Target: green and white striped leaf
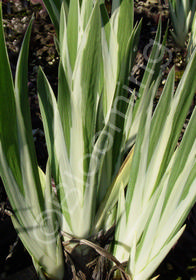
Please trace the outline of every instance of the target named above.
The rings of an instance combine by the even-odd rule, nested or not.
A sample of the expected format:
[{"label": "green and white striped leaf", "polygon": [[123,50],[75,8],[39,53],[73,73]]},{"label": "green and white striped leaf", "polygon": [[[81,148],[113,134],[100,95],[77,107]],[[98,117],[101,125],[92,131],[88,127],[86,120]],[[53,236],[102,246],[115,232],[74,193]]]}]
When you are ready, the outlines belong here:
[{"label": "green and white striped leaf", "polygon": [[[132,146],[135,140],[137,133],[141,117],[143,110],[143,105],[145,102],[146,96],[150,86],[155,80],[157,81],[155,85],[158,86],[159,77],[160,71],[160,65],[163,57],[164,51],[164,40],[162,45],[161,42],[161,21],[159,23],[156,36],[154,42],[150,42],[146,47],[145,55],[147,55],[148,48],[152,47],[152,49],[144,74],[142,81],[140,85],[139,92],[134,93],[136,96],[136,101],[135,105],[130,107],[126,114],[125,132],[126,146],[127,150]],[[134,78],[130,77],[131,82],[135,82]]]},{"label": "green and white striped leaf", "polygon": [[97,230],[101,228],[101,226],[104,222],[105,217],[107,217],[107,213],[110,212],[117,202],[120,194],[122,191],[123,193],[125,188],[128,183],[130,170],[131,168],[132,161],[134,149],[134,147],[133,147],[127,156],[122,165],[114,181],[108,190],[102,202],[101,203],[97,212],[96,219],[96,226]]},{"label": "green and white striped leaf", "polygon": [[[117,258],[121,261],[125,261],[130,255],[129,264],[129,271],[134,279],[149,279],[149,278],[180,236],[183,230],[182,225],[196,200],[196,132],[194,128],[196,124],[195,115],[195,109],[194,111],[180,146],[175,150],[177,143],[180,130],[181,132],[185,117],[191,104],[191,97],[189,101],[189,94],[194,94],[196,88],[196,84],[192,83],[193,88],[189,86],[190,79],[194,79],[196,53],[195,51],[175,93],[173,95],[174,81],[174,69],[169,75],[163,91],[162,96],[152,117],[148,114],[146,118],[146,110],[143,110],[140,126],[136,140],[135,149],[131,168],[130,177],[125,199],[126,203],[126,227],[123,220],[119,219],[116,237],[117,243],[124,244],[124,246],[116,246],[114,251]],[[161,120],[160,116],[164,113],[165,118]],[[143,217],[143,211],[145,211],[145,215]],[[131,248],[129,253],[128,248]]]},{"label": "green and white striped leaf", "polygon": [[[1,6],[0,8],[0,57],[3,59],[4,67],[0,73],[1,86],[0,91],[0,102],[1,110],[7,117],[7,125],[4,121],[3,131],[1,128],[0,139],[0,173],[2,178],[11,204],[14,212],[12,219],[15,227],[21,239],[43,273],[47,272],[49,276],[59,280],[63,279],[64,270],[61,245],[57,250],[58,236],[58,231],[56,234],[47,224],[45,229],[40,226],[44,224],[44,213],[46,209],[43,192],[45,188],[43,185],[45,180],[42,172],[38,170],[30,120],[30,113],[28,101],[27,80],[28,50],[32,21],[32,19],[26,33],[21,49],[16,70],[15,89],[13,82],[3,35]],[[6,74],[6,80],[10,82],[6,85],[3,79]],[[0,116],[1,125],[4,117]],[[53,228],[56,223],[52,220]],[[50,233],[50,240],[48,238],[48,233]],[[51,241],[46,244],[46,240]],[[12,135],[8,134],[12,131]],[[39,246],[36,245],[39,241]]]},{"label": "green and white striped leaf", "polygon": [[[61,209],[65,218],[65,223],[66,227],[62,230],[69,231],[72,229],[70,213],[72,213],[73,206],[78,203],[77,198],[77,190],[75,184],[75,179],[72,174],[72,171],[68,157],[63,130],[59,113],[58,108],[54,94],[42,70],[40,70],[38,76],[38,89],[40,109],[42,115],[49,157],[52,169],[52,175],[54,178],[61,205]],[[70,188],[73,192],[69,193]]]}]

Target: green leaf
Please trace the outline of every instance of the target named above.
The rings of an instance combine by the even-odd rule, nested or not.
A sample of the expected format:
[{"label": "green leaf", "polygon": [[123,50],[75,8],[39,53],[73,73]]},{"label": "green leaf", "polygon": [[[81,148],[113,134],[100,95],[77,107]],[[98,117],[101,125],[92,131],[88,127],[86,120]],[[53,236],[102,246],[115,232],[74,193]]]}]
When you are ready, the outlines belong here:
[{"label": "green leaf", "polygon": [[52,175],[54,178],[61,207],[65,220],[65,226],[64,230],[71,233],[72,224],[77,223],[77,219],[71,219],[69,215],[77,215],[76,209],[72,210],[75,205],[79,206],[81,204],[77,201],[81,198],[76,195],[78,192],[75,185],[75,177],[73,177],[73,172],[71,168],[68,156],[62,125],[58,108],[54,94],[52,90],[46,77],[40,68],[38,75],[38,93],[40,108],[42,116],[47,145],[51,167]]},{"label": "green leaf", "polygon": [[67,30],[67,37],[69,53],[71,66],[73,72],[74,68],[77,52],[78,46],[79,28],[79,18],[78,20],[79,14],[79,8],[80,10],[79,4],[79,0],[72,0],[70,3],[69,11],[68,15]]},{"label": "green leaf", "polygon": [[153,84],[150,89],[146,98],[142,112],[142,114],[136,139],[135,149],[130,173],[129,182],[127,190],[126,201],[126,211],[127,219],[130,215],[135,222],[136,217],[141,210],[142,206],[143,194],[143,186],[145,178],[145,173],[147,165],[147,160],[149,143],[150,131],[150,126],[151,122],[150,120],[152,111],[152,101],[155,94]]},{"label": "green leaf", "polygon": [[70,60],[68,44],[67,31],[67,19],[65,3],[63,3],[61,8],[60,19],[59,38],[59,45],[60,55],[62,63],[67,79],[68,84],[71,89],[72,73],[71,64]]},{"label": "green leaf", "polygon": [[[187,127],[181,143],[175,153],[176,155],[174,159],[174,161],[171,172],[172,172],[172,176],[171,176],[169,181],[168,184],[174,185],[177,180],[179,180],[180,176],[182,177],[183,172],[185,171],[185,167],[188,163],[188,167],[190,174],[186,171],[186,174],[183,175],[185,177],[180,181],[182,182],[187,178],[187,174],[189,174],[189,178],[186,182],[187,186],[181,193],[179,186],[178,189],[178,195],[174,196],[177,198],[179,195],[179,199],[183,200],[186,196],[188,190],[194,179],[196,175],[194,169],[195,171],[194,165],[196,153],[195,151],[196,139],[196,132],[194,128],[195,128],[196,122],[196,110],[195,108],[192,114],[191,118]],[[170,194],[170,191],[168,191],[166,199],[166,202]],[[175,207],[175,202],[174,205]]]},{"label": "green leaf", "polygon": [[25,35],[17,63],[15,81],[15,92],[16,112],[18,132],[18,137],[19,141],[18,143],[18,147],[20,154],[20,159],[21,171],[23,175],[23,183],[27,189],[30,184],[31,186],[28,191],[31,197],[35,199],[42,208],[43,210],[43,203],[44,205],[42,194],[39,175],[37,166],[37,162],[35,149],[32,132],[31,119],[29,102],[28,95],[28,60],[29,44],[30,38],[33,19],[32,18],[29,25]]},{"label": "green leaf", "polygon": [[171,107],[170,114],[168,114],[168,125],[170,122],[170,130],[166,129],[167,133],[170,133],[165,152],[163,161],[158,180],[159,181],[164,171],[166,166],[171,158],[172,155],[177,143],[180,133],[186,117],[189,109],[191,105],[193,97],[195,93],[196,87],[196,82],[194,78],[194,73],[196,70],[196,52],[195,50],[188,64],[181,80],[176,90]]},{"label": "green leaf", "polygon": [[160,66],[164,51],[164,45],[161,45],[161,21],[159,21],[159,24],[157,30],[156,36],[154,42],[153,40],[149,42],[149,43],[144,51],[145,55],[145,59],[147,59],[148,51],[151,46],[152,46],[152,50],[144,73],[138,94],[138,98],[135,105],[134,110],[133,118],[137,119],[136,114],[138,110],[141,98],[146,93],[145,89],[150,87],[150,86],[154,80],[155,81],[159,75],[160,70],[156,71]]},{"label": "green leaf", "polygon": [[99,6],[100,5],[96,4],[90,21],[88,25],[87,30],[88,37],[85,48],[83,51],[81,65],[82,69],[81,74],[81,84],[83,93],[82,100],[83,127],[86,146],[85,149],[85,153],[88,153],[92,151],[92,139],[94,135],[95,130],[96,112],[96,107],[98,96],[99,78],[100,68],[101,46],[101,27]]},{"label": "green leaf", "polygon": [[66,145],[67,149],[68,157],[70,156],[70,139],[71,119],[71,94],[68,80],[66,75],[61,61],[60,61],[59,65],[59,69],[58,78],[59,76],[58,83],[58,107],[60,115],[63,128]]},{"label": "green leaf", "polygon": [[[160,81],[160,69],[159,69],[163,55],[164,51],[164,44],[163,47],[160,43],[161,37],[161,23],[159,23],[157,33],[154,42],[150,41],[150,43],[146,46],[145,53],[145,57],[147,60],[147,54],[148,50],[152,45],[152,50],[146,67],[145,68],[144,77],[143,75],[142,81],[140,85],[139,91],[135,93],[136,97],[135,105],[131,109],[127,115],[125,131],[126,145],[126,150],[130,150],[129,149],[134,142],[136,137],[140,121],[142,112],[143,112],[143,103],[145,103],[146,96],[149,89],[153,82],[154,81],[156,81],[155,86],[158,86],[158,81]],[[135,82],[135,80],[131,78],[130,80],[134,82]]]},{"label": "green leaf", "polygon": [[132,0],[121,0],[120,2],[118,17],[118,23],[117,40],[120,47],[119,50],[119,60],[118,64],[120,68],[121,67],[121,63],[123,60],[127,49],[127,45],[130,37],[130,35],[133,29],[134,11],[133,4],[134,6],[134,1]]},{"label": "green leaf", "polygon": [[14,86],[10,67],[5,41],[3,30],[2,15],[2,5],[0,5],[0,62],[1,60],[0,67],[0,139],[2,147],[9,165],[13,173],[15,178],[19,184],[22,192],[21,172],[20,167],[20,163],[18,147],[17,129],[16,112],[14,96]]},{"label": "green leaf", "polygon": [[100,205],[96,215],[96,226],[97,230],[99,230],[106,217],[108,212],[112,209],[117,202],[121,191],[123,192],[128,183],[130,171],[134,149],[135,148],[132,148],[121,166],[117,175],[112,184],[108,189],[104,198]]},{"label": "green leaf", "polygon": [[151,127],[150,144],[151,142],[150,148],[149,146],[148,163],[150,161],[155,148],[159,140],[162,131],[165,124],[165,119],[162,117],[168,115],[171,109],[171,103],[174,91],[175,73],[175,69],[173,68],[170,72],[168,76],[167,80],[160,98],[154,113],[153,116]]},{"label": "green leaf", "polygon": [[43,0],[44,3],[51,19],[53,23],[58,37],[59,31],[59,26],[60,12],[62,3],[64,2],[66,6],[66,9],[68,9],[69,4],[70,0]]},{"label": "green leaf", "polygon": [[[81,6],[81,27],[83,31],[85,30],[90,18],[92,14],[94,4],[93,0],[84,0],[86,1],[82,1]],[[97,3],[100,1],[96,1],[96,5],[100,3]]]},{"label": "green leaf", "polygon": [[54,150],[55,141],[55,137],[54,126],[53,126],[55,114],[53,104],[55,98],[52,89],[49,84],[49,83],[42,70],[40,69],[39,69],[37,82],[38,90],[39,103],[43,122],[48,152],[49,155],[52,172],[52,176],[54,177],[56,183],[58,184],[59,182],[58,174],[59,175],[58,165],[56,161],[55,148]]},{"label": "green leaf", "polygon": [[72,156],[73,164],[76,169],[79,155],[81,155],[81,159],[84,158],[83,167],[84,174],[87,174],[89,163],[89,154],[91,154],[93,146],[92,140],[95,132],[96,112],[96,106],[98,97],[100,62],[100,56],[101,52],[100,45],[100,29],[101,27],[99,6],[97,2],[94,8],[87,26],[78,51],[73,77],[72,106],[71,150],[70,155]]}]

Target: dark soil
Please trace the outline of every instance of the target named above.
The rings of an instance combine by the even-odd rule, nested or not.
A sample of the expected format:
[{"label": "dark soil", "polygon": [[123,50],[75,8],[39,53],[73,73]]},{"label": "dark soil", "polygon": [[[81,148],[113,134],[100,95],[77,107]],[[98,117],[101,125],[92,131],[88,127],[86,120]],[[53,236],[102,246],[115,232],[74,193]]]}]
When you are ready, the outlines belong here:
[{"label": "dark soil", "polygon": [[[35,17],[31,38],[29,62],[29,98],[31,110],[33,132],[38,161],[38,163],[43,170],[45,169],[47,154],[43,129],[38,104],[36,84],[36,78],[38,67],[41,66],[49,80],[56,95],[57,93],[58,64],[59,58],[55,49],[53,37],[55,33],[54,29],[46,12],[41,5],[32,6],[29,1],[23,0],[7,1],[3,0],[3,5],[5,34],[12,71],[14,76],[17,59],[24,33],[33,13]],[[0,185],[0,280],[22,279],[37,279],[36,274],[33,268],[31,259],[18,237],[13,227],[9,216],[7,216],[4,210],[10,207],[7,197],[1,182]],[[196,205],[191,212],[187,220],[187,227],[182,237],[155,273],[155,275],[160,274],[160,279],[174,280],[176,279],[191,280],[193,276],[196,276]],[[135,79],[140,81],[143,73],[143,66],[148,62],[144,60],[143,52],[144,48],[155,35],[160,14],[162,16],[163,32],[166,30],[168,19],[168,7],[165,3],[168,1],[162,1],[158,0],[157,4],[149,5],[149,1],[135,1],[135,21],[139,21],[143,16],[143,22],[138,54],[136,60],[136,65],[133,70]],[[164,70],[163,77],[163,82],[171,67],[175,64],[177,75],[176,82],[178,82],[182,74],[186,64],[186,50],[178,49],[175,45],[172,38],[169,33],[167,46],[172,54],[172,60]],[[26,267],[27,278],[23,274]],[[169,60],[167,54],[165,58],[165,61]],[[196,103],[194,99],[193,107]],[[110,3],[108,0],[108,9]]]}]

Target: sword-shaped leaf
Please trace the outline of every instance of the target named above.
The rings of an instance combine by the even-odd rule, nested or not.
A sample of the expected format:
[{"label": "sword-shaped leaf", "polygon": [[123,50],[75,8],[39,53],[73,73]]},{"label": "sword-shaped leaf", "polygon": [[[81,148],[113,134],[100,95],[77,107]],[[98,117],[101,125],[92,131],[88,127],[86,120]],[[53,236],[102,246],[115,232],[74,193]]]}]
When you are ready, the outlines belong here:
[{"label": "sword-shaped leaf", "polygon": [[[53,220],[51,225],[47,224],[45,230],[40,225],[44,225],[44,213],[47,207],[44,200],[44,192],[45,188],[44,183],[45,179],[41,171],[38,169],[33,141],[28,100],[27,79],[28,48],[32,23],[31,21],[26,33],[21,49],[16,70],[15,88],[14,88],[5,44],[3,36],[2,19],[0,15],[0,55],[4,63],[6,78],[10,83],[7,86],[2,80],[0,92],[0,103],[3,109],[2,110],[6,115],[8,120],[6,124],[4,121],[3,133],[0,136],[0,172],[11,204],[14,212],[12,219],[15,227],[21,239],[42,272],[46,273],[55,279],[61,280],[64,273],[63,261],[61,247],[57,248],[57,242],[59,244],[59,236],[51,229],[50,225],[55,226],[57,222]],[[4,71],[1,70],[0,79],[3,79]],[[0,122],[3,122],[3,116],[0,116]],[[10,163],[10,160],[14,155],[13,163]],[[45,240],[52,241],[46,244]],[[9,135],[10,130],[14,135]],[[12,155],[7,153],[7,148]],[[5,103],[6,94],[8,99]],[[50,233],[50,237],[48,239],[48,233]],[[11,138],[7,139],[8,135]],[[39,241],[39,246],[36,245]]]},{"label": "sword-shaped leaf", "polygon": [[62,3],[64,2],[66,7],[66,11],[68,9],[70,0],[43,0],[43,1],[45,5],[52,22],[53,22],[57,35],[58,38],[59,32],[59,26],[60,12]]}]

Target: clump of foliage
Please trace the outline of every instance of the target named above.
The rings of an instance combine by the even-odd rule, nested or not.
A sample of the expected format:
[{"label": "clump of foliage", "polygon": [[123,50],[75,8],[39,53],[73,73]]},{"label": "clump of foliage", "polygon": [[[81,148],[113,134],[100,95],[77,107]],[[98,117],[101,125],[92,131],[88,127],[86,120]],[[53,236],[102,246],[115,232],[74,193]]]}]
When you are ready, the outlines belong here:
[{"label": "clump of foliage", "polygon": [[[28,100],[27,80],[28,66],[28,50],[32,19],[26,33],[18,60],[15,82],[12,77],[3,32],[2,15],[0,11],[0,101],[0,172],[13,210],[12,221],[21,239],[31,256],[41,279],[55,279],[62,280],[66,275],[64,258],[76,250],[80,257],[88,254],[92,247],[100,254],[116,263],[121,275],[127,279],[148,280],[181,235],[184,229],[183,223],[196,200],[196,110],[194,110],[180,146],[176,147],[180,133],[196,89],[195,73],[196,69],[196,50],[192,55],[177,89],[174,94],[175,72],[173,68],[169,74],[160,99],[154,112],[153,101],[160,82],[161,72],[160,66],[165,46],[160,44],[161,38],[161,26],[159,25],[152,50],[139,91],[130,91],[128,81],[130,70],[133,65],[138,43],[141,23],[133,25],[133,0],[119,0],[113,1],[111,17],[109,17],[103,1],[79,0],[64,1],[44,0],[46,6],[56,29],[56,43],[60,56],[58,79],[58,98],[56,98],[46,76],[40,68],[38,75],[38,94],[49,157],[45,174],[38,166],[33,141]],[[114,225],[113,243],[107,251],[100,247],[99,241],[100,231],[106,234]],[[73,243],[87,245],[74,248]],[[126,267],[121,266],[126,261]],[[73,251],[69,251],[72,244]]]}]

